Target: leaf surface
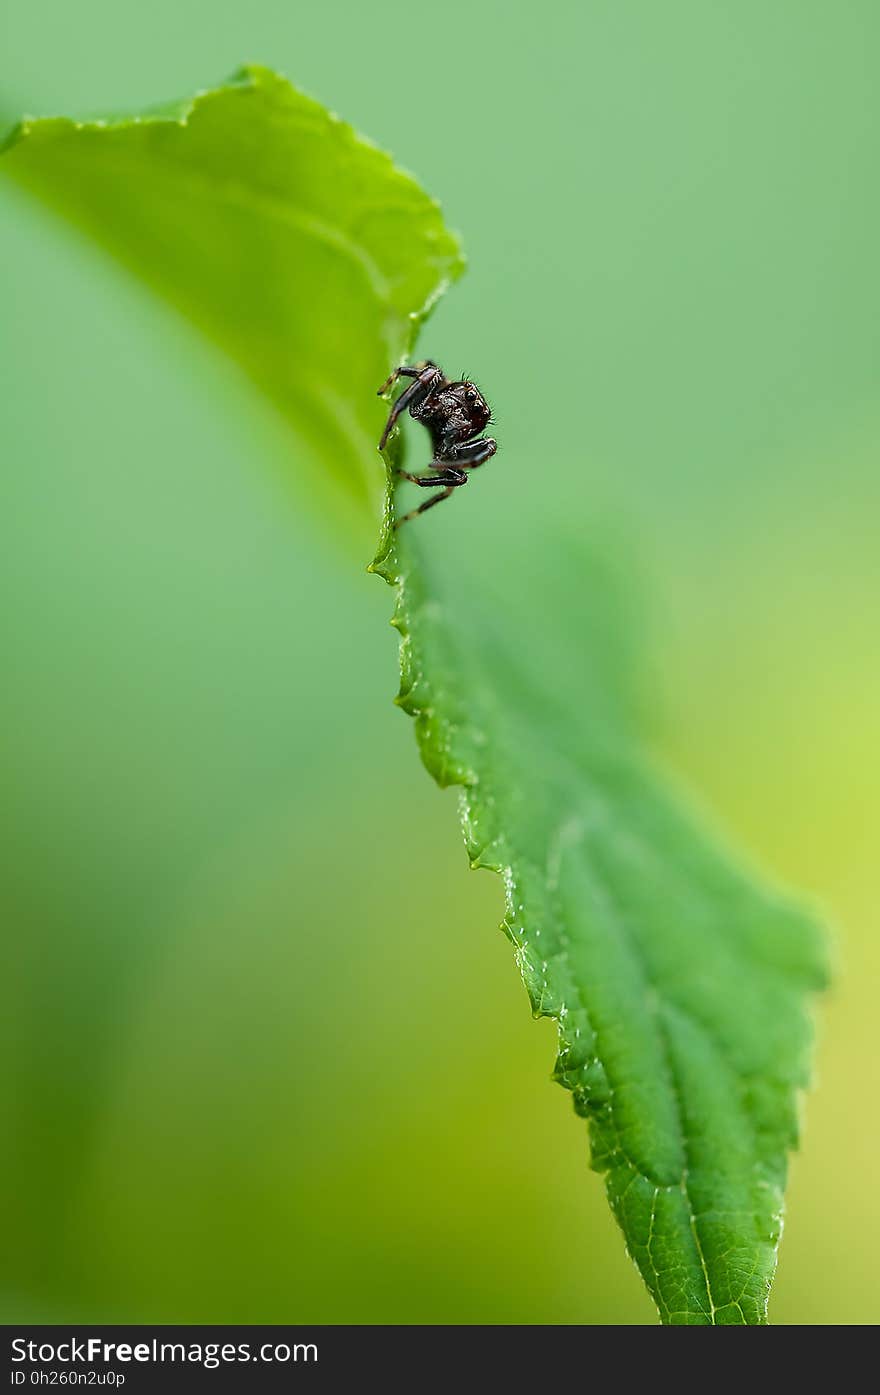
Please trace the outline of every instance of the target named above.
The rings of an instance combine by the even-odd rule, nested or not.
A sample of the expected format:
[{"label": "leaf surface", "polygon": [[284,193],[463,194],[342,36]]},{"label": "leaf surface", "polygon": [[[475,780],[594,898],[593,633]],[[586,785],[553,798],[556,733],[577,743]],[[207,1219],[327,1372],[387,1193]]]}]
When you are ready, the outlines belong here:
[{"label": "leaf surface", "polygon": [[85,231],[186,315],[245,370],[310,444],[326,473],[363,504],[375,503],[382,482],[372,447],[376,387],[412,336],[417,321],[464,264],[457,238],[445,228],[438,205],[385,154],[326,109],[265,68],[247,67],[221,87],[145,113],[87,121],[64,118],[24,119],[7,137],[0,167]]},{"label": "leaf surface", "polygon": [[[809,994],[826,981],[826,943],[811,917],[740,868],[645,755],[628,688],[624,622],[590,552],[526,520],[494,598],[478,559],[457,593],[417,527],[392,531],[397,437],[389,450],[382,543],[373,567],[396,588],[402,664],[401,706],[414,716],[423,762],[441,785],[461,785],[464,833],[472,865],[491,868],[505,879],[509,937],[535,1013],[557,1019],[560,1044],[555,1074],[589,1124],[593,1158],[629,1247],[666,1323],[764,1323],[779,1237],[787,1153],[797,1139],[797,1092],[807,1084],[810,1046]],[[283,80],[262,69],[247,69],[226,85],[176,107],[107,122],[27,121],[9,137],[3,163],[13,175],[113,252],[224,348],[310,442],[323,465],[351,495],[369,501],[382,479],[374,448],[383,414],[374,387],[410,348],[414,328],[463,262],[436,204],[380,152]],[[539,574],[523,559],[550,554],[555,565]]]},{"label": "leaf surface", "polygon": [[573,1093],[575,1109],[589,1121],[593,1167],[605,1173],[609,1201],[665,1323],[764,1323],[781,1227],[787,1152],[797,1141],[797,1094],[808,1083],[811,1028],[805,1000],[826,981],[824,937],[812,918],[741,870],[698,817],[641,753],[612,630],[586,596],[611,596],[611,587],[585,556],[555,543],[553,583],[529,596],[511,570],[493,604],[446,605],[443,569],[430,563],[423,541],[404,529],[394,547],[390,533],[375,565],[398,589],[395,623],[402,635],[401,705],[414,716],[423,759],[439,783],[462,785],[462,825],[472,866],[490,868],[503,876],[508,904],[505,925],[536,1016],[553,1016],[560,1027],[555,1078]]}]

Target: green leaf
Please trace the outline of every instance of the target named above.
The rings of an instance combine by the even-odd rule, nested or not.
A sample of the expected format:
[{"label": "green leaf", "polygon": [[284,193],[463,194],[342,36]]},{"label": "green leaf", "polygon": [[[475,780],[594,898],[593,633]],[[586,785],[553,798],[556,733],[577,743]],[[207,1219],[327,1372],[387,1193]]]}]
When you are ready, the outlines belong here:
[{"label": "green leaf", "polygon": [[[763,1323],[778,1244],[787,1152],[797,1140],[797,1092],[807,1083],[810,1036],[808,998],[826,979],[825,939],[812,919],[738,867],[645,756],[628,678],[627,627],[609,572],[558,523],[548,529],[527,519],[490,584],[478,560],[453,569],[430,560],[428,531],[391,529],[398,438],[391,438],[382,542],[373,567],[396,588],[402,664],[401,706],[414,716],[423,760],[440,785],[461,784],[465,839],[472,865],[500,872],[507,892],[506,928],[535,1013],[558,1020],[560,1044],[555,1074],[589,1122],[594,1167],[604,1172],[611,1205],[665,1323]],[[27,122],[14,133],[5,156],[15,175],[110,248],[220,343],[312,442],[328,469],[366,498],[383,414],[374,388],[409,345],[412,329],[462,262],[436,206],[383,155],[271,73],[251,68],[226,86],[175,109],[112,123]],[[537,570],[533,559],[548,556],[553,568]]]},{"label": "green leaf", "polygon": [[3,165],[8,173],[89,234],[179,309],[235,360],[304,436],[327,474],[363,505],[375,504],[382,482],[373,451],[377,385],[407,346],[421,317],[464,264],[458,240],[444,226],[439,207],[381,151],[288,82],[263,68],[247,67],[218,89],[138,115],[83,121],[26,118],[6,137]]},{"label": "green leaf", "polygon": [[576,1111],[589,1121],[593,1166],[605,1173],[609,1201],[665,1323],[764,1323],[780,1233],[787,1150],[797,1142],[797,1092],[808,1082],[811,1029],[804,998],[826,981],[825,939],[811,919],[740,871],[639,752],[621,658],[613,653],[614,610],[598,616],[584,597],[613,595],[610,581],[560,535],[531,541],[538,556],[553,544],[554,580],[548,595],[535,590],[533,573],[517,583],[518,564],[506,571],[491,606],[477,604],[476,578],[471,578],[469,606],[447,604],[448,581],[442,568],[430,565],[422,539],[403,529],[396,549],[389,533],[374,567],[398,588],[395,622],[402,636],[401,705],[414,716],[423,760],[441,785],[463,785],[462,822],[472,867],[490,867],[505,879],[509,936],[536,1016],[554,1017],[560,1029],[555,1078],[573,1093]]}]

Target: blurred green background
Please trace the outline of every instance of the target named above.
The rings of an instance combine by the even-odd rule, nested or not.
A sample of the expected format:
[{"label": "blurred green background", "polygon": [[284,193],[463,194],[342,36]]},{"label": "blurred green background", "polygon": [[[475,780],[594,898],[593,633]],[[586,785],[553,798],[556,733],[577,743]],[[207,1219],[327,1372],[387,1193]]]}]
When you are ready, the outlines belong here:
[{"label": "blurred green background", "polygon": [[[549,1085],[555,1032],[531,1021],[500,921],[501,884],[466,870],[453,793],[440,794],[419,767],[409,722],[390,705],[397,674],[388,589],[365,573],[371,528],[358,551],[318,514],[283,426],[195,334],[91,248],[0,181],[0,360],[4,997],[2,1187],[7,1200],[1,1310],[4,1320],[643,1322],[654,1315],[587,1166],[587,1138],[562,1091]],[[880,284],[877,275],[880,9],[870,0],[668,0],[449,4],[382,11],[356,2],[31,3],[0,16],[0,110],[7,116],[132,109],[213,84],[246,59],[273,65],[353,122],[417,174],[464,235],[472,267],[425,330],[423,352],[478,379],[496,407],[502,451],[465,498],[423,521],[427,536],[501,558],[512,520],[540,510],[620,542],[650,627],[645,661],[655,747],[762,867],[821,901],[838,929],[840,976],[823,1012],[817,1090],[810,1098],[770,1317],[777,1322],[874,1322],[879,1315],[875,1019],[880,663],[877,623]]]}]

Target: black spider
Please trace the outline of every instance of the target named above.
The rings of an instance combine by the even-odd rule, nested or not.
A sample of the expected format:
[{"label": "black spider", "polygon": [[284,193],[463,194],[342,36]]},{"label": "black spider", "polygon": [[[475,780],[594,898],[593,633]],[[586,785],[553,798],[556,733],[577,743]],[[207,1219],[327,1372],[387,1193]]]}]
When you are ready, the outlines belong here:
[{"label": "black spider", "polygon": [[400,376],[414,380],[401,394],[393,405],[379,444],[382,451],[398,417],[406,410],[427,428],[431,438],[434,456],[428,468],[436,473],[429,475],[414,475],[402,470],[397,472],[422,488],[442,487],[442,491],[396,521],[396,527],[449,497],[455,489],[467,483],[467,471],[484,463],[496,452],[497,444],[494,439],[479,436],[491,420],[491,413],[487,403],[475,385],[467,380],[450,381],[435,363],[427,360],[415,367],[400,367],[394,370],[377,394],[383,396]]}]

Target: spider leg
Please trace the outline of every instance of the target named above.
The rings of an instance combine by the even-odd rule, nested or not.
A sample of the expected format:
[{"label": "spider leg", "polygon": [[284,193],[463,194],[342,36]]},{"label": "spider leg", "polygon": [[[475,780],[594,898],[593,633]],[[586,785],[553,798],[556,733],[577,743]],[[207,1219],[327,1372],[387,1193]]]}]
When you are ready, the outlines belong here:
[{"label": "spider leg", "polygon": [[379,450],[384,449],[392,429],[399,416],[406,410],[419,406],[429,397],[442,377],[441,371],[434,364],[429,364],[419,371],[408,369],[397,369],[396,375],[411,376],[415,379],[401,394],[392,406],[386,425],[379,442]]},{"label": "spider leg", "polygon": [[426,361],[418,368],[406,366],[401,366],[393,370],[380,389],[377,390],[377,395],[383,396],[397,380],[400,377],[418,378],[425,368],[431,367],[435,367],[432,361]]},{"label": "spider leg", "polygon": [[430,468],[438,472],[430,475],[416,475],[401,469],[394,471],[397,475],[424,488],[438,487],[442,485],[450,485],[454,488],[467,483],[467,477],[464,471],[444,461],[433,462]]},{"label": "spider leg", "polygon": [[406,477],[423,488],[445,486],[442,490],[396,521],[395,528],[410,520],[451,496],[455,489],[467,483],[467,475],[463,471],[448,467],[431,476],[419,476],[407,475]]},{"label": "spider leg", "polygon": [[406,522],[423,513],[440,502],[451,496],[454,491],[455,486],[450,485],[437,494],[426,500],[423,504],[409,512],[395,522],[395,529],[399,528]]},{"label": "spider leg", "polygon": [[417,378],[419,375],[419,371],[413,368],[404,366],[395,368],[383,384],[377,391],[377,396],[384,396],[400,377]]},{"label": "spider leg", "polygon": [[497,442],[491,438],[480,438],[475,440],[452,447],[449,453],[452,458],[448,463],[464,470],[477,468],[493,456],[497,449]]}]

